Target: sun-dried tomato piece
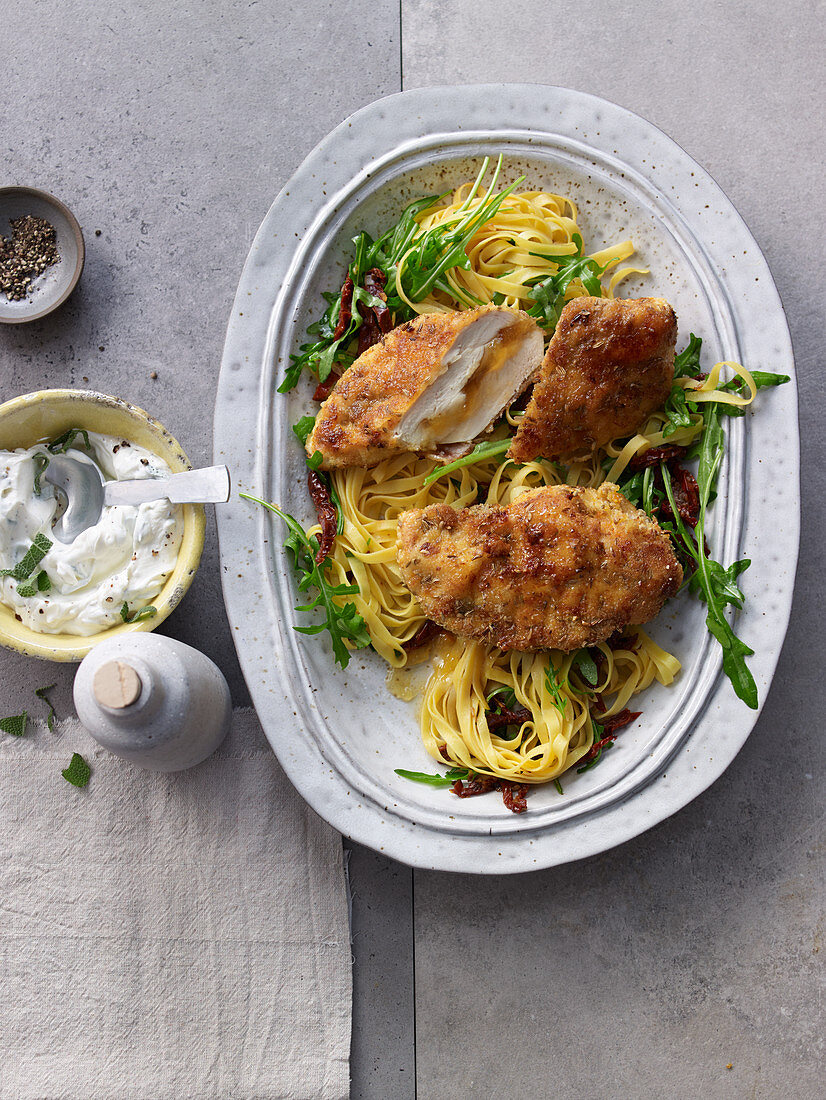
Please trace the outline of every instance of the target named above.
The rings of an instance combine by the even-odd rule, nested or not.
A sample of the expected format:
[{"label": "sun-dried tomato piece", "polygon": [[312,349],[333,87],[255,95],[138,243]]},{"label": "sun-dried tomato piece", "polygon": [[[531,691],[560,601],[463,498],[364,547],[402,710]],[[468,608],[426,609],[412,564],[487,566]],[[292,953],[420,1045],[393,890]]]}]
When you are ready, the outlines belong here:
[{"label": "sun-dried tomato piece", "polygon": [[[581,758],[580,763],[586,764],[595,758],[605,748],[613,744],[617,736],[619,730],[630,724],[638,718],[642,712],[632,712],[626,708],[615,715],[602,718],[598,713],[593,715],[595,721],[602,726],[604,735],[592,745],[591,749]],[[598,697],[601,705],[603,705],[601,697]]]},{"label": "sun-dried tomato piece", "polygon": [[[697,524],[699,513],[699,488],[695,476],[677,461],[685,455],[687,449],[676,445],[665,445],[660,447],[652,448],[640,455],[635,456],[629,464],[629,469],[637,471],[656,466],[655,483],[661,491],[665,492],[661,463],[668,465],[672,492],[678,513],[683,522],[693,527]],[[673,517],[673,512],[669,501],[665,499],[656,506],[655,511],[663,518]]]},{"label": "sun-dried tomato piece", "polygon": [[325,401],[329,396],[336,383],[340,380],[340,375],[332,370],[324,382],[320,382],[313,394],[313,400],[319,402]]},{"label": "sun-dried tomato piece", "polygon": [[465,798],[487,793],[499,786],[499,780],[491,776],[477,775],[472,773],[469,778],[465,780],[458,779],[449,790],[461,798]]},{"label": "sun-dried tomato piece", "polygon": [[512,812],[518,814],[524,813],[527,809],[527,804],[526,799],[528,792],[528,785],[514,783],[506,780],[501,780],[501,788],[504,804]]},{"label": "sun-dried tomato piece", "polygon": [[602,671],[607,659],[601,649],[593,646],[588,652],[597,668],[599,676],[601,677]]},{"label": "sun-dried tomato piece", "polygon": [[[700,515],[700,488],[693,473],[678,462],[670,462],[669,467],[669,474],[671,478],[671,490],[678,513],[683,522],[694,528]],[[670,500],[665,499],[660,502],[658,510],[663,519],[674,518]],[[657,474],[657,485],[665,492],[661,469]]]},{"label": "sun-dried tomato piece", "polygon": [[348,273],[343,285],[341,295],[340,311],[336,327],[333,334],[333,339],[338,340],[343,336],[349,325],[352,318],[352,301],[354,289],[353,281]]},{"label": "sun-dried tomato piece", "polygon": [[612,733],[632,723],[640,716],[642,712],[632,712],[626,708],[614,715],[604,718],[594,714],[594,718],[602,727],[606,734]]},{"label": "sun-dried tomato piece", "polygon": [[608,746],[613,744],[616,738],[616,733],[613,733],[598,740],[584,756],[580,760],[580,764],[586,764],[595,758],[601,750]]},{"label": "sun-dried tomato piece", "polygon": [[321,527],[318,550],[315,556],[315,562],[320,565],[328,557],[336,535],[338,523],[338,516],[336,508],[332,501],[326,480],[315,471],[308,471],[308,489],[317,513],[319,523]]},{"label": "sun-dried tomato piece", "polygon": [[357,355],[362,355],[368,348],[381,341],[382,333],[374,312],[359,301],[358,309],[362,319],[362,323],[358,331],[358,340]]},{"label": "sun-dried tomato piece", "polygon": [[426,644],[439,635],[444,632],[443,628],[431,620],[426,620],[409,641],[403,644],[403,649],[407,652],[414,650]]},{"label": "sun-dried tomato piece", "polygon": [[[375,297],[386,303],[387,297],[384,289],[387,277],[383,271],[377,268],[372,268],[366,274],[364,280],[364,288]],[[374,305],[372,309],[381,332],[384,334],[390,331],[392,327],[392,315],[386,305]]]},{"label": "sun-dried tomato piece", "polygon": [[686,454],[687,448],[676,445],[664,445],[650,448],[644,452],[635,455],[629,462],[629,469],[633,471],[640,471],[650,467],[658,466],[662,462],[668,463],[682,457]]},{"label": "sun-dried tomato piece", "polygon": [[[524,813],[527,808],[528,785],[499,778],[471,773],[467,780],[458,779],[450,788],[451,792],[461,798],[465,798],[488,793],[497,789],[501,790],[504,804],[513,813]],[[444,756],[444,745],[442,749]]]},{"label": "sun-dried tomato piece", "polygon": [[358,332],[358,356],[370,347],[379,342],[384,334],[392,329],[392,316],[386,305],[386,295],[384,289],[386,275],[379,268],[372,268],[364,275],[364,288],[378,300],[378,304],[368,307],[363,302],[358,302],[358,309],[363,321]]},{"label": "sun-dried tomato piece", "polygon": [[497,711],[487,711],[486,718],[489,730],[493,732],[504,727],[515,725],[521,725],[533,718],[529,709],[520,705],[510,708],[498,703],[495,697],[493,701],[498,707]]},{"label": "sun-dried tomato piece", "polygon": [[[674,501],[679,515],[683,522],[695,528],[699,516],[700,503],[699,498],[699,486],[693,474],[685,468],[676,463],[669,467]],[[661,502],[661,513],[666,518],[674,515],[669,500]]]}]

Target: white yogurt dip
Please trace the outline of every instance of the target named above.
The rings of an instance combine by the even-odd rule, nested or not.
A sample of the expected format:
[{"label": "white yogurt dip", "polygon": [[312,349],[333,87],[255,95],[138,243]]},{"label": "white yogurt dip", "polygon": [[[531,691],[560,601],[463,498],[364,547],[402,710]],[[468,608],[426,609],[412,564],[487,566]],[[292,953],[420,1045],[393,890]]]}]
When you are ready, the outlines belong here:
[{"label": "white yogurt dip", "polygon": [[[0,569],[12,569],[21,561],[39,532],[53,543],[27,582],[8,577],[0,577],[0,599],[25,625],[38,632],[89,636],[122,622],[121,609],[126,602],[130,616],[157,598],[176,562],[183,535],[183,508],[163,500],[132,506],[104,506],[100,520],[66,545],[56,540],[51,528],[59,512],[54,487],[41,477],[39,495],[35,490],[35,477],[42,462],[33,456],[50,454],[43,443],[25,450],[0,451]],[[89,450],[80,434],[66,453],[69,457],[86,454],[97,463],[106,481],[164,477],[172,473],[170,467],[156,455],[124,439],[88,432]],[[51,585],[48,591],[21,597],[18,588],[34,581],[40,571],[45,570]]]}]

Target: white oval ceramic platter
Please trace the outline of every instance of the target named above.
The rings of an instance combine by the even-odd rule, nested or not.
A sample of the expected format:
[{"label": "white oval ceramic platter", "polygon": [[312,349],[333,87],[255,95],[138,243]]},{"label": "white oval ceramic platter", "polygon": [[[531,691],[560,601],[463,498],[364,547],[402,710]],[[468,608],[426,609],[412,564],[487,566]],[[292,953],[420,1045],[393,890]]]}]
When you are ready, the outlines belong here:
[{"label": "white oval ceramic platter", "polygon": [[[315,411],[308,379],[287,397],[276,393],[285,365],[324,306],[320,292],[340,289],[353,236],[363,228],[373,234],[396,221],[406,202],[473,178],[484,156],[504,157],[503,181],[525,173],[528,187],[570,195],[578,205],[588,251],[630,235],[651,275],[623,285],[623,295],[664,295],[677,309],[681,348],[692,330],[704,340],[704,365],[731,358],[757,369],[793,374],[791,346],[782,309],[765,260],[738,214],[707,173],[655,126],[619,107],[582,93],[531,84],[413,90],[375,102],[342,123],[310,154],[272,205],[255,239],[238,288],[226,341],[216,408],[214,460],[231,466],[237,488],[274,501],[308,525],[315,519],[307,494],[304,456],[290,429],[303,413]],[[297,635],[295,580],[282,546],[286,531],[272,514],[237,497],[218,512],[225,601],[244,673],[264,730],[290,779],[313,808],[345,835],[414,866],[477,873],[523,872],[594,854],[634,837],[685,805],[718,778],[740,749],[756,719],[722,676],[720,650],[706,632],[702,606],[685,595],[669,604],[650,631],[684,663],[672,688],[654,686],[637,698],[643,717],[625,730],[597,769],[563,777],[563,796],[551,785],[531,789],[525,814],[510,814],[497,792],[467,800],[398,777],[395,768],[437,772],[421,743],[414,706],[391,697],[385,686],[386,665],[371,651],[357,651],[345,672],[334,666],[327,638]],[[735,628],[756,653],[749,661],[763,703],[768,691],[789,617],[799,534],[797,403],[794,382],[759,394],[752,414],[726,422],[730,442],[711,534],[714,553],[727,563],[746,555],[754,562],[742,580],[749,601]]]}]

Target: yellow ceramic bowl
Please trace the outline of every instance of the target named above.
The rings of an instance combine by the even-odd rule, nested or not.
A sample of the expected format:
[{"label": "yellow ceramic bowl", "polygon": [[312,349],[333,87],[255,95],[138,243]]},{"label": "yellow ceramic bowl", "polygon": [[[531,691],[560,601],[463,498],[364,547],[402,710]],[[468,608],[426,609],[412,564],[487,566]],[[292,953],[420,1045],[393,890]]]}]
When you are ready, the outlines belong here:
[{"label": "yellow ceramic bowl", "polygon": [[[0,451],[31,447],[36,443],[52,440],[70,428],[82,428],[102,434],[120,436],[158,455],[176,472],[191,469],[190,463],[179,444],[160,423],[141,409],[121,399],[90,391],[45,390],[21,396],[0,405]],[[185,504],[183,508],[184,520],[183,539],[175,567],[154,603],[158,613],[151,618],[106,629],[88,638],[63,633],[49,634],[34,632],[17,620],[11,610],[0,603],[0,643],[27,655],[55,661],[79,661],[100,641],[133,631],[151,631],[167,617],[177,605],[190,585],[198,567],[204,543],[205,519],[203,505]]]}]

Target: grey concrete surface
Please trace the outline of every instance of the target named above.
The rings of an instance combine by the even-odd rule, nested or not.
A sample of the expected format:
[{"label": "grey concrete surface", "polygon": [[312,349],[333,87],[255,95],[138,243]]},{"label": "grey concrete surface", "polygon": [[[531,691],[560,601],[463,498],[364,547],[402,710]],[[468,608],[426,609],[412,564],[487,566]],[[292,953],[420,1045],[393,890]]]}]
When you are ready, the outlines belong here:
[{"label": "grey concrete surface", "polygon": [[[210,462],[214,397],[229,309],[249,245],[267,208],[296,165],[325,133],[356,108],[399,87],[398,8],[387,0],[353,5],[352,18],[341,21],[339,7],[328,0],[312,0],[297,13],[289,3],[215,0],[202,4],[171,4],[150,0],[111,9],[83,0],[38,0],[25,6],[0,3],[4,41],[15,44],[4,59],[4,105],[0,120],[3,182],[37,186],[57,194],[82,222],[87,248],[86,268],[77,291],[60,311],[32,325],[0,327],[0,395],[2,399],[45,387],[91,388],[123,396],[156,415],[181,442],[193,464]],[[210,523],[203,566],[182,607],[168,623],[168,632],[205,650],[228,673],[237,706],[250,704],[222,610],[215,531]],[[29,690],[31,663],[3,655],[5,697]],[[59,671],[59,700],[68,708],[67,676]]]},{"label": "grey concrete surface", "polygon": [[711,172],[741,212],[768,258],[785,306],[795,347],[801,411],[803,535],[792,621],[772,691],[754,733],[725,776],[692,805],[648,834],[610,853],[560,869],[513,879],[479,879],[416,872],[417,1077],[420,1095],[432,1100],[508,1094],[564,1098],[823,1097],[824,736],[822,541],[824,537],[823,334],[826,323],[820,268],[826,213],[821,167],[826,158],[823,53],[825,5],[795,0],[780,11],[767,2],[631,3],[509,5],[506,19],[494,0],[479,0],[472,9],[443,0],[405,0],[403,7],[404,87],[500,78],[559,84],[604,96],[654,121]]},{"label": "grey concrete surface", "polygon": [[413,1026],[415,1017],[412,938],[412,869],[357,844],[345,842],[349,851],[348,868],[353,906],[353,1026],[354,1042],[351,1063],[352,1100],[374,1100],[391,1097],[395,1100],[412,1100],[416,1095],[416,1069]]},{"label": "grey concrete surface", "polygon": [[[818,1097],[822,1087],[823,741],[823,587],[820,576],[824,491],[822,333],[826,326],[819,268],[826,213],[820,168],[824,160],[823,2],[795,0],[780,9],[764,0],[575,5],[411,0],[331,4],[210,0],[199,5],[144,0],[119,7],[41,0],[22,6],[0,0],[5,43],[2,183],[22,182],[53,191],[77,212],[86,233],[88,260],[80,289],[60,313],[26,328],[0,328],[0,399],[46,386],[85,386],[124,395],[160,417],[198,463],[210,459],[212,404],[226,321],[242,261],[262,215],[288,174],[318,139],[354,108],[401,87],[507,79],[563,84],[605,96],[653,120],[709,169],[737,205],[767,255],[786,307],[796,351],[802,417],[804,534],[793,618],[774,687],[755,732],[726,775],[703,797],[649,834],[599,858],[525,877],[480,879],[410,871],[354,845],[351,854],[355,975],[353,1094],[363,1100],[483,1097]],[[248,701],[221,606],[217,549],[211,525],[202,570],[167,630],[208,652],[228,673],[237,705]],[[70,713],[72,669],[0,653],[0,711],[30,706],[33,687],[55,679],[58,711]]]},{"label": "grey concrete surface", "polygon": [[[125,397],[157,416],[182,443],[193,464],[211,461],[213,404],[226,324],[243,261],[262,217],[290,173],[319,139],[357,107],[400,88],[399,13],[395,0],[358,1],[343,9],[329,0],[310,0],[298,7],[283,0],[211,0],[198,4],[142,0],[126,5],[95,5],[89,0],[36,0],[23,6],[0,0],[0,22],[4,47],[0,185],[19,183],[50,190],[68,204],[84,227],[88,261],[78,290],[60,312],[28,326],[0,326],[0,400],[45,387],[91,388]],[[352,855],[354,952],[357,996],[352,1063],[355,1082],[368,1081],[366,1095],[414,1096],[411,873],[358,848]],[[190,593],[162,630],[205,651],[227,673],[236,706],[249,703],[223,610],[214,519],[210,516],[203,562]],[[0,650],[0,714],[40,710],[32,689],[55,680],[54,702],[60,715],[71,714],[74,666],[49,665]]]}]

